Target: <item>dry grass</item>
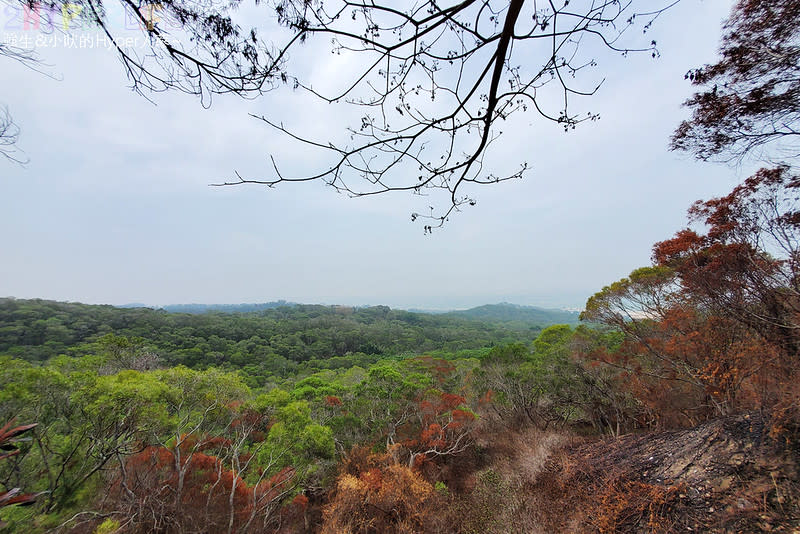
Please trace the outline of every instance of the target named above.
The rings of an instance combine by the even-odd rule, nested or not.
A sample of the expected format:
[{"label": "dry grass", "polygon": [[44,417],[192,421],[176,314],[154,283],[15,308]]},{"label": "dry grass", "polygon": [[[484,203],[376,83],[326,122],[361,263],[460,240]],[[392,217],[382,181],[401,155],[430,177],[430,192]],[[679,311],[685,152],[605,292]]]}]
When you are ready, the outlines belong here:
[{"label": "dry grass", "polygon": [[501,431],[486,430],[478,439],[478,443],[482,448],[485,461],[473,475],[470,491],[458,497],[454,505],[459,512],[458,531],[467,534],[505,534],[509,533],[534,534],[553,532],[542,521],[544,510],[542,505],[549,501],[541,492],[535,490],[536,480],[548,474],[547,466],[552,457],[566,445],[574,443],[576,438],[567,433],[554,431],[544,432],[531,428],[512,431],[505,429]]}]

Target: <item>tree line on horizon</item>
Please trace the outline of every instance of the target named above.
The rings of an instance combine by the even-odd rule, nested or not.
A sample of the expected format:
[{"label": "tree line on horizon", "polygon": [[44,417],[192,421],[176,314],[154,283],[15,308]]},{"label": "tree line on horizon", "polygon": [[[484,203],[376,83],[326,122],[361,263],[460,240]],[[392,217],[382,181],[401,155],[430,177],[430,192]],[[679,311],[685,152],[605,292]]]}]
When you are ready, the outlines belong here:
[{"label": "tree line on horizon", "polygon": [[529,341],[544,327],[562,318],[562,314],[542,312],[535,315],[543,324],[521,321],[515,323],[480,321],[453,315],[434,315],[394,310],[384,306],[357,308],[339,306],[295,305],[242,314],[214,313],[194,314],[172,313],[144,308],[133,309],[38,300],[0,299],[0,352],[30,361],[45,361],[61,354],[97,354],[108,350],[121,351],[148,350],[168,365],[182,364],[192,368],[218,367],[229,369],[243,369],[252,377],[282,376],[301,368],[332,368],[373,363],[383,356],[442,350],[448,351],[471,350],[518,341]]}]

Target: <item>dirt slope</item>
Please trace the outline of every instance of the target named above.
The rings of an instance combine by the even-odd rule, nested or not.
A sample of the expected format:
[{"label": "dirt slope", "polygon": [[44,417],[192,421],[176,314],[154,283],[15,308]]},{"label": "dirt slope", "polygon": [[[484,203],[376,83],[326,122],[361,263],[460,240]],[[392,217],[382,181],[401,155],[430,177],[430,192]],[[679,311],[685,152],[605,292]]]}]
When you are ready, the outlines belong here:
[{"label": "dirt slope", "polygon": [[[540,440],[543,449],[535,453],[538,459],[531,463],[531,448],[519,447],[520,454],[498,458],[494,464],[513,490],[512,514],[505,514],[506,532],[751,532],[800,532],[800,451],[783,440],[771,439],[761,415],[751,414],[710,421],[693,429],[631,435],[588,443],[574,441],[560,447],[553,447],[554,439]],[[548,456],[546,463],[538,460],[545,452]]]}]

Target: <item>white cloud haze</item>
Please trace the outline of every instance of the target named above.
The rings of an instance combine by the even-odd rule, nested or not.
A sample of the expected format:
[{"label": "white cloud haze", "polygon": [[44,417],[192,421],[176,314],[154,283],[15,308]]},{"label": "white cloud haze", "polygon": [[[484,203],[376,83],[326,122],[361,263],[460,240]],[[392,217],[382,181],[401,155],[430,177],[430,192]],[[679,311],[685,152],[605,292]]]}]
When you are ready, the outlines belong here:
[{"label": "white cloud haze", "polygon": [[[320,138],[341,135],[348,115],[330,104],[310,104],[288,91],[269,93],[254,101],[218,96],[207,110],[194,97],[172,93],[151,95],[155,105],[130,90],[115,55],[105,50],[39,48],[55,79],[0,58],[1,99],[23,130],[19,144],[31,161],[25,168],[0,160],[0,296],[33,297],[99,303],[259,302],[277,300],[431,308],[461,307],[504,300],[525,304],[580,307],[587,296],[649,261],[650,247],[685,225],[685,211],[693,200],[726,193],[746,175],[745,170],[700,163],[666,149],[668,137],[686,111],[680,107],[692,88],[682,77],[687,70],[713,60],[730,2],[685,0],[658,20],[652,31],[663,56],[608,57],[597,67],[607,80],[598,94],[581,104],[603,117],[567,134],[529,112],[513,117],[488,161],[532,164],[524,179],[476,189],[477,206],[465,209],[433,236],[423,236],[421,225],[410,222],[410,212],[424,210],[429,199],[401,194],[352,200],[318,184],[283,185],[273,189],[254,187],[213,188],[207,185],[233,177],[235,169],[248,176],[269,175],[269,154],[275,154],[288,170],[313,168],[316,158],[251,117],[247,113],[276,115]],[[348,65],[326,53],[323,48],[303,50],[309,74],[323,80],[334,77]]]}]

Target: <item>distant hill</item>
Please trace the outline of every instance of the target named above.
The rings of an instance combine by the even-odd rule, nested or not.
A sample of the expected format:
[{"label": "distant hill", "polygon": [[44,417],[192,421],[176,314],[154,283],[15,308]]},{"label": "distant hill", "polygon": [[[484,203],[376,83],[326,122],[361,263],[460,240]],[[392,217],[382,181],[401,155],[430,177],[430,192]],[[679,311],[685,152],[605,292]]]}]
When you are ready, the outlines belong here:
[{"label": "distant hill", "polygon": [[132,308],[153,308],[153,306],[150,306],[144,303],[140,303],[136,302],[138,303],[128,303],[120,305],[114,305],[114,307],[119,308],[131,309]]},{"label": "distant hill", "polygon": [[531,306],[524,306],[507,303],[499,304],[488,304],[466,310],[454,311],[443,314],[447,316],[499,323],[515,323],[519,325],[538,326],[543,327],[555,324],[579,324],[579,312],[543,308]]},{"label": "distant hill", "polygon": [[[502,323],[508,326],[525,327],[536,326],[544,327],[555,324],[577,324],[579,320],[579,312],[520,305],[505,302],[497,304],[488,304],[465,310],[443,311],[419,309],[409,309],[405,311],[420,314],[433,315],[495,323]],[[215,304],[177,304],[165,305],[160,308],[169,313],[203,314],[212,312],[223,313],[250,313],[286,307],[304,306],[302,304],[281,300],[263,303]],[[139,308],[154,307],[136,303],[116,306],[122,308]]]},{"label": "distant hill", "polygon": [[297,306],[298,304],[280,300],[276,301],[264,303],[220,304],[178,304],[168,305],[161,307],[166,311],[172,313],[179,313],[200,314],[210,312],[235,313],[244,313],[255,312],[283,307]]},{"label": "distant hill", "polygon": [[[196,313],[177,313],[151,308],[121,308],[108,305],[91,305],[40,300],[0,298],[0,356],[8,355],[31,361],[44,361],[60,354],[75,355],[97,354],[103,347],[97,344],[108,335],[123,336],[157,353],[166,364],[202,368],[213,366],[228,368],[249,368],[248,373],[281,374],[314,360],[319,368],[334,368],[331,358],[346,358],[336,366],[369,365],[381,357],[441,351],[452,352],[481,349],[515,342],[530,343],[538,334],[538,329],[456,316],[417,314],[384,306],[362,307],[309,305],[273,303],[271,308],[245,312],[250,305],[211,306],[189,305],[177,309],[192,309]],[[224,311],[240,311],[244,313],[228,313]]]}]

